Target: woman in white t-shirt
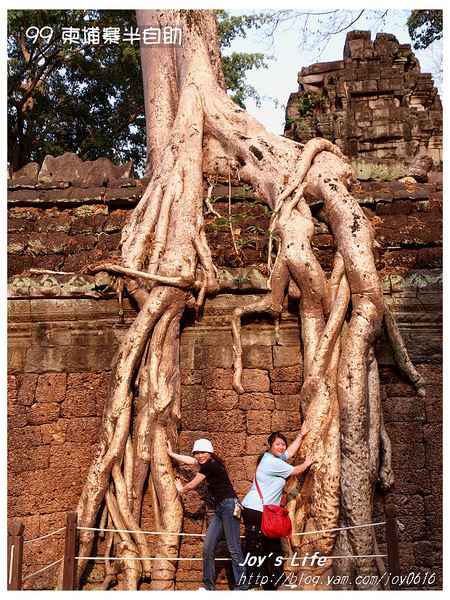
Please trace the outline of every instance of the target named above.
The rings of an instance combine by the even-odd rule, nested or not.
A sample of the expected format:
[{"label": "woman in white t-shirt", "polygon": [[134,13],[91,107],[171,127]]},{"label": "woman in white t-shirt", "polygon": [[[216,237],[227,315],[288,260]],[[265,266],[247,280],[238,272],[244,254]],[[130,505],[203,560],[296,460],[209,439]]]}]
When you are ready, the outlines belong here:
[{"label": "woman in white t-shirt", "polygon": [[[280,538],[267,538],[261,531],[263,504],[254,482],[243,501],[243,515],[245,530],[245,553],[259,558],[255,565],[247,564],[247,582],[251,588],[262,585],[264,590],[276,590],[283,582],[283,562],[276,557],[283,557]],[[280,432],[272,433],[268,439],[269,450],[260,455],[257,462],[256,476],[265,504],[280,505],[284,486],[289,476],[301,474],[315,461],[308,456],[302,464],[295,467],[285,462],[295,456],[300,446],[302,439],[310,431],[305,421],[299,434],[293,442],[288,446],[286,437]]]}]

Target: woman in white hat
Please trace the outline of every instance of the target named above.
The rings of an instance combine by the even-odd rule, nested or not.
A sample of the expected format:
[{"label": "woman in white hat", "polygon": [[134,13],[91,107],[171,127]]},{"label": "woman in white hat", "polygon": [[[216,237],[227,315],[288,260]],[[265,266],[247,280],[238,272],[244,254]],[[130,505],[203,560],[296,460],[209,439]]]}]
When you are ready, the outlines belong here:
[{"label": "woman in white hat", "polygon": [[234,590],[244,590],[248,589],[246,582],[244,559],[240,541],[240,512],[241,506],[228,475],[223,461],[215,454],[211,442],[206,439],[197,439],[194,444],[192,452],[193,456],[181,455],[172,451],[171,442],[167,442],[169,456],[180,463],[200,466],[199,472],[191,481],[183,485],[178,477],[175,481],[177,491],[182,494],[193,490],[205,482],[212,496],[214,507],[214,513],[205,537],[203,551],[203,568],[202,589],[215,590],[215,550],[221,538],[225,536],[232,563],[233,574],[235,582]]}]

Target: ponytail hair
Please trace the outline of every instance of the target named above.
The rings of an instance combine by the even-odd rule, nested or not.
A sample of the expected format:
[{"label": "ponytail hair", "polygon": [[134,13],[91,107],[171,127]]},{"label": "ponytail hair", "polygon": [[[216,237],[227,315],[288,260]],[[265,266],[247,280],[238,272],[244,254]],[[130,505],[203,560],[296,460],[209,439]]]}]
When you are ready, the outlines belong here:
[{"label": "ponytail hair", "polygon": [[[278,437],[280,439],[288,446],[288,442],[286,437],[285,436],[281,431],[277,431],[270,434],[267,441],[267,445],[270,447]],[[258,456],[256,463],[256,467],[258,466],[262,459],[265,453],[265,451]]]}]

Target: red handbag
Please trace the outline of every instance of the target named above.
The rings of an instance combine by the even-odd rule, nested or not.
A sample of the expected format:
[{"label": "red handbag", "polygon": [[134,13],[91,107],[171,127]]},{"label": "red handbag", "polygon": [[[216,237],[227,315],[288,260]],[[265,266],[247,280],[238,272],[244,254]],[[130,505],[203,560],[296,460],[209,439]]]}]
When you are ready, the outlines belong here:
[{"label": "red handbag", "polygon": [[275,505],[265,505],[262,494],[257,481],[255,471],[255,475],[254,479],[256,488],[263,504],[263,511],[261,527],[261,531],[265,536],[270,538],[291,537],[292,533],[292,525],[287,508]]}]

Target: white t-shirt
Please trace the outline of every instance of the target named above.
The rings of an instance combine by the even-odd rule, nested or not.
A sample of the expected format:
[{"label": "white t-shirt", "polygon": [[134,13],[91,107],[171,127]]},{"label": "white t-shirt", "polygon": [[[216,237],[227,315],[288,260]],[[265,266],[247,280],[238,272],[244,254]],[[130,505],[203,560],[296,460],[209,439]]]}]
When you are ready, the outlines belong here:
[{"label": "white t-shirt", "polygon": [[[265,452],[258,466],[256,474],[259,486],[264,500],[264,504],[271,504],[279,506],[285,481],[291,474],[294,468],[293,466],[286,463],[287,455],[286,451],[279,459],[269,452]],[[254,480],[252,486],[242,503],[244,507],[259,511],[263,511],[263,505],[255,485]]]}]

